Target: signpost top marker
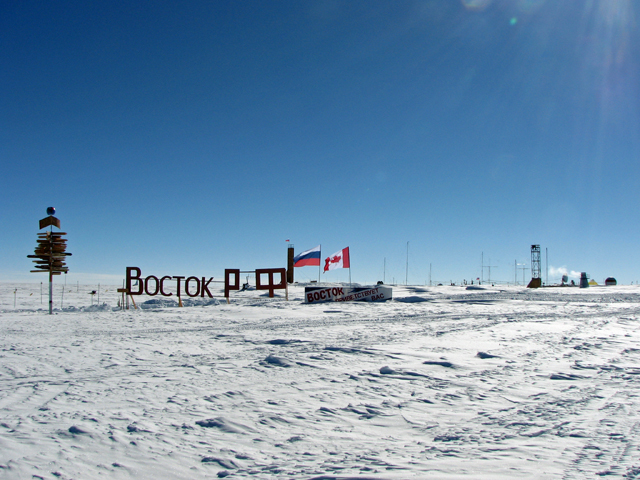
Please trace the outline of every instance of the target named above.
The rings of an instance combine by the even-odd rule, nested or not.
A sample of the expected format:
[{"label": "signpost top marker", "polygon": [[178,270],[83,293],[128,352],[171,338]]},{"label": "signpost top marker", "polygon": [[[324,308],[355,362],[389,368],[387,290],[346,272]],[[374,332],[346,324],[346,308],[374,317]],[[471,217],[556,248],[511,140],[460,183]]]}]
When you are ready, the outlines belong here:
[{"label": "signpost top marker", "polygon": [[61,225],[60,220],[54,216],[56,209],[53,207],[48,207],[46,211],[48,216],[48,217],[44,218],[39,221],[39,228],[42,229],[48,226],[54,226],[60,229]]},{"label": "signpost top marker", "polygon": [[49,226],[54,226],[58,228],[59,229],[61,228],[61,224],[60,220],[52,215],[50,216],[40,220],[39,223],[39,228],[41,229],[45,228]]}]

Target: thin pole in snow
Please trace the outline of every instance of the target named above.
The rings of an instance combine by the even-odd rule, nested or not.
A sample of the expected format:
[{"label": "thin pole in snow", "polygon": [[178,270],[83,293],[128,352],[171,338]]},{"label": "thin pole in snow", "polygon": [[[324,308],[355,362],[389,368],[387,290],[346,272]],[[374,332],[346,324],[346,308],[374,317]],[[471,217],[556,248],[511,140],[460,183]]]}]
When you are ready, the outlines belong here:
[{"label": "thin pole in snow", "polygon": [[407,241],[406,252],[406,268],[405,285],[408,285],[408,267],[409,261],[408,263],[409,255],[409,241]]},{"label": "thin pole in snow", "polygon": [[547,285],[549,284],[548,281],[548,249],[547,247],[545,248],[546,252],[546,280],[545,284]]},{"label": "thin pole in snow", "polygon": [[53,303],[52,296],[52,272],[50,269],[49,274],[49,314],[52,315],[52,307]]},{"label": "thin pole in snow", "polygon": [[[52,315],[52,307],[53,303],[52,298],[52,279],[53,277],[51,267],[49,270],[49,314]],[[50,236],[52,233],[52,229],[53,225],[51,225],[50,228]]]}]

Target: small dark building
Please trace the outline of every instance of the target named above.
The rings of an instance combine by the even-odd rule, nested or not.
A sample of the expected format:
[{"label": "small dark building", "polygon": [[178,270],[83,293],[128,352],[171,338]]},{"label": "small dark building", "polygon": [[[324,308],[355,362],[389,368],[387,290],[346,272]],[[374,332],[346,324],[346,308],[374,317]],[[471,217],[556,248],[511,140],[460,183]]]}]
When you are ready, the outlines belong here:
[{"label": "small dark building", "polygon": [[606,277],[605,284],[607,286],[613,286],[617,285],[617,280],[613,277],[608,277],[607,279]]}]

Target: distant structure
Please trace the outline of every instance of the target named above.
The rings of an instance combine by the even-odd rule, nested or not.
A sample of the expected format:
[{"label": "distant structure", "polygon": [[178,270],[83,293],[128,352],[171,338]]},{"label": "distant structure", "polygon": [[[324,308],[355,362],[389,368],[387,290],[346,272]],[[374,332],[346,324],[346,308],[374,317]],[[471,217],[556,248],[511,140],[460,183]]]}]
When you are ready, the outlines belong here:
[{"label": "distant structure", "polygon": [[589,278],[586,272],[581,272],[580,281],[580,285],[579,283],[580,288],[589,288],[590,282],[589,283]]},{"label": "distant structure", "polygon": [[613,277],[607,277],[605,281],[605,286],[613,286],[617,285],[617,280]]},{"label": "distant structure", "polygon": [[531,245],[531,270],[532,278],[529,284],[528,283],[528,288],[539,288],[542,286],[541,275],[541,254],[540,245]]}]

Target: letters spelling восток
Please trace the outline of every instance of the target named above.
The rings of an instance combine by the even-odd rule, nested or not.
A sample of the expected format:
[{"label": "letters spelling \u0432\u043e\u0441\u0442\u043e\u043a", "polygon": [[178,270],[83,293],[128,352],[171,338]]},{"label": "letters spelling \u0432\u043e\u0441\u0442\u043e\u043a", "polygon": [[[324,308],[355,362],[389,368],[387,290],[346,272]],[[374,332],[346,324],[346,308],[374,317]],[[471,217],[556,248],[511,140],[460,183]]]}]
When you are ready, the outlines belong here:
[{"label": "letters spelling \u0432\u043e\u0441\u0442\u043e\u043a", "polygon": [[[126,272],[126,288],[130,295],[139,295],[146,294],[153,297],[159,293],[163,296],[172,297],[173,293],[165,291],[165,281],[173,279],[177,281],[177,297],[181,296],[181,288],[183,287],[184,293],[190,297],[205,296],[205,291],[209,298],[213,298],[208,286],[213,280],[213,276],[207,280],[205,276],[200,278],[193,276],[187,277],[183,284],[184,276],[163,276],[159,278],[153,275],[143,278],[141,275],[141,269],[137,267],[127,267]],[[138,280],[138,287],[137,291],[132,289],[132,280]],[[131,274],[135,272],[135,276]]]}]

